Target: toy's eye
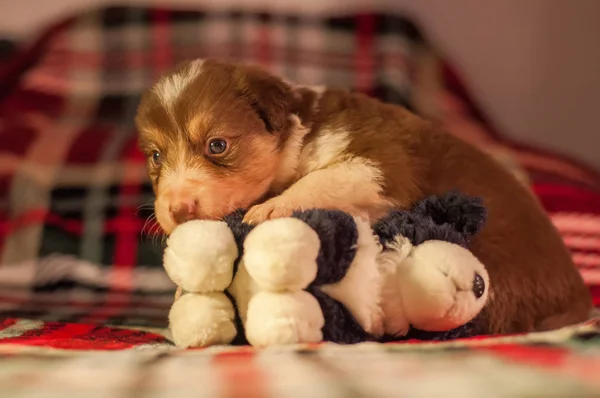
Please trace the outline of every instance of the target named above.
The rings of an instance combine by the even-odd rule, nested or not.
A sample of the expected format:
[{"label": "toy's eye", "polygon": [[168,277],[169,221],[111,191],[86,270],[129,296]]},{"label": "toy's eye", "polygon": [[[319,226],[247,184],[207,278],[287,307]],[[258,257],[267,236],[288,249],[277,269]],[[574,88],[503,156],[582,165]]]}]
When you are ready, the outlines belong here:
[{"label": "toy's eye", "polygon": [[152,158],[153,163],[157,166],[160,166],[162,160],[160,152],[156,151],[153,151],[151,156]]},{"label": "toy's eye", "polygon": [[214,139],[209,142],[208,149],[209,153],[215,155],[219,155],[224,153],[227,148],[227,143],[225,140],[221,139]]},{"label": "toy's eye", "polygon": [[482,278],[480,274],[476,273],[475,274],[473,282],[472,290],[476,298],[478,299],[482,297],[484,293],[486,288],[484,279]]}]

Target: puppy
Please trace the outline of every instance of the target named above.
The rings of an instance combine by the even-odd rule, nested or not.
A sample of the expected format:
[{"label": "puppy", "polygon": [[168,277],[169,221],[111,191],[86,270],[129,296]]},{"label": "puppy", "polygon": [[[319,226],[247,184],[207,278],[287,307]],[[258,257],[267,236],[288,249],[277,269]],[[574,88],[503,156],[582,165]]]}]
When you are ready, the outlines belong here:
[{"label": "puppy", "polygon": [[162,77],[142,98],[136,117],[140,146],[147,157],[150,176],[156,195],[155,209],[158,222],[167,234],[178,224],[194,218],[217,219],[238,208],[250,208],[245,220],[254,223],[289,215],[296,209],[336,208],[374,221],[394,207],[406,207],[427,196],[455,189],[483,198],[489,211],[488,223],[472,245],[472,251],[487,267],[491,281],[490,301],[482,315],[486,334],[542,331],[584,321],[591,311],[590,295],[558,233],[533,195],[499,163],[479,150],[433,126],[405,109],[362,95],[335,89],[320,89],[293,85],[256,67],[226,63],[215,60],[194,60],[179,66]]}]

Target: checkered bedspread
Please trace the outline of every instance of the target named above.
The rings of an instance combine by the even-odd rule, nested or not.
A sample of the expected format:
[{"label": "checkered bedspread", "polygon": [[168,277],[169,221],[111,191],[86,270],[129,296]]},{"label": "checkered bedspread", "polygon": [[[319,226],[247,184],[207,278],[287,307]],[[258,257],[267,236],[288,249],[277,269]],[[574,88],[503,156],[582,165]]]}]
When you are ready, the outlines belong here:
[{"label": "checkered bedspread", "polygon": [[257,352],[244,348],[182,352],[174,349],[163,335],[174,287],[160,267],[162,239],[152,218],[152,194],[132,121],[140,93],[167,68],[184,59],[210,56],[253,62],[301,83],[336,85],[363,92],[405,106],[445,127],[448,131],[490,152],[530,184],[559,228],[593,294],[596,305],[600,307],[600,174],[559,155],[512,143],[496,132],[469,96],[455,71],[431,46],[413,23],[402,16],[367,14],[326,17],[307,17],[239,12],[184,11],[152,8],[108,7],[66,18],[21,46],[17,53],[0,67],[0,356],[0,396],[18,397],[18,388],[45,388],[44,396],[119,396],[199,395],[204,396],[391,396],[393,391],[410,391],[410,396],[431,396],[455,388],[473,396],[547,390],[543,397],[571,391],[575,397],[597,382],[592,375],[600,373],[599,326],[595,323],[542,335],[512,337],[510,341],[478,340],[430,346],[422,344],[300,347],[282,352]]}]

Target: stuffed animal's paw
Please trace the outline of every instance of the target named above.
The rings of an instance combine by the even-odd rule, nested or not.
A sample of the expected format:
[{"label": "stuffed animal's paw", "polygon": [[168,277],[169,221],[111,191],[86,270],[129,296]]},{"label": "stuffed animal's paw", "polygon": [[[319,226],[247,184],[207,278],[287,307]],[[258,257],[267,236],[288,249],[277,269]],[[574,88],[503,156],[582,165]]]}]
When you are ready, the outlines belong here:
[{"label": "stuffed animal's paw", "polygon": [[235,311],[233,305],[224,293],[201,294],[187,293],[175,301],[169,313],[169,325],[174,343],[180,348],[197,347],[204,347],[215,345],[231,343],[237,334],[237,330],[234,323]]},{"label": "stuffed animal's paw", "polygon": [[489,276],[483,264],[468,250],[460,246],[443,241],[435,241],[431,240],[415,247],[410,255],[400,266],[398,273],[398,281],[408,319],[413,326],[423,331],[446,331],[468,323],[482,310],[487,301],[489,289]]},{"label": "stuffed animal's paw", "polygon": [[234,263],[238,256],[238,249],[232,232],[226,223],[220,221],[194,220],[182,224],[175,229],[168,238],[163,260],[164,267],[168,275],[174,283],[185,291],[203,293],[223,291],[228,287],[232,280]]},{"label": "stuffed animal's paw", "polygon": [[262,290],[275,291],[296,291],[306,288],[315,278],[317,274],[317,265],[316,261],[320,246],[320,241],[316,232],[304,222],[296,218],[283,218],[263,223],[254,228],[247,237],[244,244],[244,255],[243,259],[247,272]]},{"label": "stuffed animal's paw", "polygon": [[293,293],[279,293],[261,292],[252,298],[249,303],[245,328],[246,337],[249,343],[257,347],[262,347],[303,343],[317,343],[323,340],[322,330],[325,321],[319,304],[315,297],[305,291],[300,291]]}]

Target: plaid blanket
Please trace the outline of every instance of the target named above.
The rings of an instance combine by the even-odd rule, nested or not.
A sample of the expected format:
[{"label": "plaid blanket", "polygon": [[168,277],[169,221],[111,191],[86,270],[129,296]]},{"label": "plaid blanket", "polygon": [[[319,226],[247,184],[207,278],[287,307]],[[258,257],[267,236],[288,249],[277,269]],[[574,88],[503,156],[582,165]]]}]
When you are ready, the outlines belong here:
[{"label": "plaid blanket", "polygon": [[[387,396],[404,389],[428,397],[445,390],[428,389],[427,382],[441,377],[467,393],[509,395],[513,392],[540,391],[539,382],[557,395],[584,396],[598,371],[598,326],[594,323],[542,335],[515,337],[505,343],[496,340],[430,345],[336,347],[331,345],[297,348],[288,353],[258,353],[246,348],[180,352],[172,347],[164,330],[174,288],[160,266],[162,241],[152,217],[152,190],[146,175],[143,156],[137,149],[133,117],[141,91],[150,85],[164,70],[187,58],[209,56],[256,63],[299,83],[337,85],[404,105],[490,153],[530,185],[557,225],[600,308],[600,175],[586,166],[558,154],[513,143],[497,132],[469,95],[460,77],[410,21],[401,15],[364,14],[331,16],[304,16],[222,11],[187,11],[152,8],[109,7],[78,14],[61,21],[22,45],[0,68],[0,313],[0,334],[0,396],[18,396],[15,391],[30,379],[53,395],[65,396],[86,390],[97,379],[92,395],[162,395],[175,390],[185,397],[202,384],[204,396]],[[526,376],[521,384],[505,384],[513,375]],[[103,351],[130,349],[110,356]]]},{"label": "plaid blanket", "polygon": [[203,350],[178,350],[167,344],[160,334],[89,325],[70,325],[10,319],[0,325],[0,396],[15,397],[49,396],[54,397],[196,397],[396,397],[400,396],[429,397],[464,396],[469,397],[597,397],[600,392],[600,324],[593,323],[540,334],[425,344],[412,342],[382,345],[367,343],[350,346],[340,346],[333,344],[308,345],[260,350],[249,348],[214,347]]}]

